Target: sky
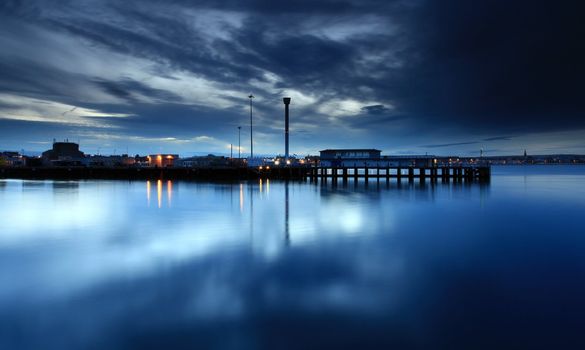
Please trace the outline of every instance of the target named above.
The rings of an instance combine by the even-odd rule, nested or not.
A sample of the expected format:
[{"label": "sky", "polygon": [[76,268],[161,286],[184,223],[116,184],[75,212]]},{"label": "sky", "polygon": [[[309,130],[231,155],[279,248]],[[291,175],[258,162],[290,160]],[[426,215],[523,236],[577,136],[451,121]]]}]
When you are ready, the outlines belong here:
[{"label": "sky", "polygon": [[385,154],[474,155],[522,154],[585,153],[585,114],[583,88],[585,77],[585,27],[578,1],[428,0],[280,0],[189,0],[1,0],[0,11],[0,150],[45,151],[55,139],[79,142],[84,153],[118,154],[127,153],[229,154],[231,143],[237,153],[239,125],[243,156],[250,151],[250,109],[248,95],[253,94],[254,154],[284,154],[284,96],[291,97],[290,149],[297,155],[315,154],[325,148],[378,148]]}]

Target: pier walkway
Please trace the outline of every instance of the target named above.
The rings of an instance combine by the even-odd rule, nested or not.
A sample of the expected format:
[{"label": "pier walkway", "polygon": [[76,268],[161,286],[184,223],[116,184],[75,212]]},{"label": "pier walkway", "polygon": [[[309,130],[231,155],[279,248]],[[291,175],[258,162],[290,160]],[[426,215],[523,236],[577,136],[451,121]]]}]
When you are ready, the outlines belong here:
[{"label": "pier walkway", "polygon": [[453,181],[480,182],[486,182],[490,179],[491,171],[489,166],[411,167],[326,167],[316,166],[282,167],[260,166],[259,167],[185,168],[127,168],[87,167],[40,167],[36,168],[26,167],[0,168],[0,178],[72,180],[83,179],[115,179],[132,180],[155,179],[182,180],[240,180],[264,178],[275,179],[285,179],[319,181],[345,181],[362,179],[366,181],[384,179],[388,181],[392,179],[413,181],[417,178],[420,182],[441,180],[445,182]]}]

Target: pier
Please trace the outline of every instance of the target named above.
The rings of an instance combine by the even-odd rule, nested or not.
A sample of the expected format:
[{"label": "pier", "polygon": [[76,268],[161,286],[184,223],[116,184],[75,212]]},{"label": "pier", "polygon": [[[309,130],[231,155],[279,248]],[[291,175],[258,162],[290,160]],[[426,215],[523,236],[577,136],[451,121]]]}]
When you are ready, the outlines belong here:
[{"label": "pier", "polygon": [[434,182],[440,180],[444,182],[460,182],[464,181],[469,182],[489,182],[491,175],[491,168],[488,166],[451,166],[429,167],[376,167],[358,166],[346,167],[318,166],[317,167],[295,168],[270,168],[258,169],[258,174],[260,177],[273,178],[297,178],[308,179],[312,181],[326,181],[330,180],[336,182],[340,180],[344,182],[351,180],[358,181],[360,178],[366,181],[373,180],[379,181],[384,180],[396,179],[397,181],[406,180],[410,182],[417,180],[423,182],[427,180]]},{"label": "pier", "polygon": [[492,173],[489,166],[409,167],[376,167],[356,166],[348,167],[314,166],[282,167],[260,166],[259,167],[183,168],[158,168],[154,167],[138,168],[58,167],[41,167],[37,168],[29,167],[0,168],[0,178],[72,180],[85,179],[133,180],[156,179],[181,180],[243,180],[263,178],[274,179],[288,179],[306,181],[341,181],[346,182],[350,180],[357,181],[361,179],[365,181],[375,181],[395,179],[399,181],[405,180],[411,182],[417,180],[421,182],[429,181],[434,182],[440,180],[444,182],[488,182]]}]

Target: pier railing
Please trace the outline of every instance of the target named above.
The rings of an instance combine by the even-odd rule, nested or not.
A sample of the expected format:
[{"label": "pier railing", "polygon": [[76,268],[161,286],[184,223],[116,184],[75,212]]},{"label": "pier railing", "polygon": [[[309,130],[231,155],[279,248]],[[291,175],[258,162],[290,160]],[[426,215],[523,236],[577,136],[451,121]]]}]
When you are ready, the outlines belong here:
[{"label": "pier railing", "polygon": [[491,174],[491,170],[489,166],[461,166],[453,167],[449,166],[433,167],[368,167],[364,166],[360,167],[322,167],[314,167],[309,169],[308,177],[312,179],[340,179],[344,180],[353,179],[357,180],[361,178],[366,179],[407,179],[411,181],[415,179],[436,181],[440,179],[446,181],[452,180],[455,181],[486,181],[490,179]]},{"label": "pier railing", "polygon": [[427,167],[402,167],[394,166],[382,167],[376,166],[372,167],[362,166],[341,167],[327,166],[313,166],[311,167],[265,167],[256,169],[258,176],[269,178],[291,178],[315,180],[322,180],[343,181],[363,179],[365,180],[376,179],[376,180],[385,179],[388,181],[391,179],[414,181],[416,179],[423,181],[429,180],[433,182],[440,180],[444,182],[452,181],[483,182],[489,181],[491,174],[491,170],[489,166],[449,166]]}]

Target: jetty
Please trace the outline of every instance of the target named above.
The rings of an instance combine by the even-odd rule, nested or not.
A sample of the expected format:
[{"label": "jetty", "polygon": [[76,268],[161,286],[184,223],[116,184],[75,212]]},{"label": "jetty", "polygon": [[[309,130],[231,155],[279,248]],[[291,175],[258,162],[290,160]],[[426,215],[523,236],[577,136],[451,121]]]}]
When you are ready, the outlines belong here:
[{"label": "jetty", "polygon": [[440,181],[445,182],[489,182],[491,177],[491,168],[488,166],[453,166],[431,167],[368,167],[364,166],[360,167],[355,166],[347,167],[315,166],[317,167],[296,168],[292,167],[286,168],[267,168],[257,170],[258,177],[264,178],[287,179],[293,178],[314,181],[329,181],[336,182],[340,181],[344,182],[361,180],[366,181],[374,180],[377,181],[384,180],[389,181],[393,179],[399,182],[403,180],[411,182],[417,180],[421,182],[429,181],[434,182]]},{"label": "jetty", "polygon": [[93,179],[116,180],[212,180],[231,181],[261,179],[259,178],[308,181],[330,181],[334,182],[395,180],[412,182],[416,180],[423,182],[427,181],[434,182],[440,181],[445,182],[489,182],[491,175],[491,170],[489,166],[439,166],[411,167],[388,166],[384,167],[352,166],[343,167],[339,166],[260,166],[256,167],[208,167],[190,168],[168,167],[163,168],[151,167],[14,167],[0,168],[0,178],[7,179],[21,179],[76,180]]}]

